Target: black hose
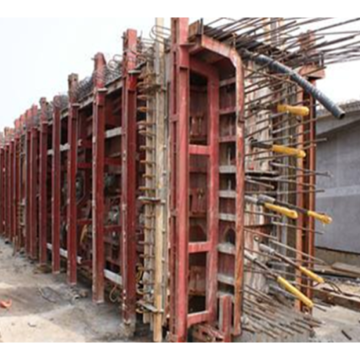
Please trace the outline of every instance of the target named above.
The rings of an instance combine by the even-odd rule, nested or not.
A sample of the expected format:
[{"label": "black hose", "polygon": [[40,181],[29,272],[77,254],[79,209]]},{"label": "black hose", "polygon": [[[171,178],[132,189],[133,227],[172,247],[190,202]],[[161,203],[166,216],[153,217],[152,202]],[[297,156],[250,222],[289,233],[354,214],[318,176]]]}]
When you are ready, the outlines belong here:
[{"label": "black hose", "polygon": [[292,69],[269,57],[264,55],[258,54],[254,54],[246,50],[242,50],[242,54],[245,58],[249,58],[259,65],[266,66],[270,69],[277,72],[288,75],[292,81],[293,81],[310,94],[326,108],[335,118],[339,119],[343,119],[345,116],[345,112],[334,102],[324,94],[318,89]]}]

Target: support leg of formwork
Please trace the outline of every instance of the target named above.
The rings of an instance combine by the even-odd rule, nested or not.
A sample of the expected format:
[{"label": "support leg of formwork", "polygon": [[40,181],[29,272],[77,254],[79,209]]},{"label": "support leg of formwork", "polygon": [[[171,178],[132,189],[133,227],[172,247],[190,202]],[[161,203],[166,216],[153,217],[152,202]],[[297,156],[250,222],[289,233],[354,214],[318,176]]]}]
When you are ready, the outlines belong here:
[{"label": "support leg of formwork", "polygon": [[[69,284],[74,285],[77,281],[77,208],[76,185],[77,157],[77,131],[79,106],[70,95],[68,122],[68,144],[69,146],[67,167],[68,165],[67,178],[67,249],[68,253],[67,262],[67,279]],[[76,88],[78,80],[77,75],[69,75],[69,86],[70,94],[73,93],[72,89]]]},{"label": "support leg of formwork", "polygon": [[58,96],[54,98],[53,105],[53,124],[52,147],[52,169],[51,173],[52,179],[52,202],[51,206],[52,210],[52,256],[52,271],[55,275],[60,272],[60,201],[61,193],[60,174],[61,170],[60,147],[61,123],[60,117],[61,107],[61,100]]},{"label": "support leg of formwork", "polygon": [[219,328],[223,335],[223,342],[231,342],[231,338],[232,310],[232,296],[230,295],[224,295],[220,297],[219,302]]},{"label": "support leg of formwork", "polygon": [[122,155],[122,228],[121,251],[121,272],[123,284],[123,317],[124,323],[131,331],[135,328],[136,314],[136,212],[136,159],[135,155],[136,151],[136,77],[130,72],[135,68],[136,62],[137,34],[135,30],[128,30],[124,36],[123,77],[122,106]]},{"label": "support leg of formwork", "polygon": [[171,130],[170,134],[171,148],[171,194],[172,198],[171,203],[170,241],[172,250],[171,259],[171,299],[170,330],[173,340],[182,342],[186,341],[187,333],[188,293],[187,287],[188,283],[188,236],[189,192],[188,170],[189,164],[189,140],[188,136],[189,118],[189,54],[187,45],[188,39],[188,18],[177,18],[172,20],[172,41],[173,39],[171,58],[172,63],[170,112]]},{"label": "support leg of formwork", "polygon": [[40,133],[39,170],[39,238],[39,242],[40,250],[39,261],[41,265],[45,265],[47,261],[47,219],[48,215],[47,196],[47,185],[48,163],[48,156],[47,152],[48,144],[48,130],[47,107],[47,102],[45,98],[41,98],[40,101],[41,112],[40,117]]},{"label": "support leg of formwork", "polygon": [[104,81],[105,67],[106,63],[103,54],[97,54],[95,57],[95,85],[94,93],[95,97],[93,107],[93,156],[92,169],[93,173],[92,177],[93,181],[92,189],[93,197],[93,206],[92,211],[93,223],[92,221],[93,239],[93,301],[100,303],[104,302],[104,276],[105,262],[104,239],[104,182],[105,130],[105,97],[106,91]]}]

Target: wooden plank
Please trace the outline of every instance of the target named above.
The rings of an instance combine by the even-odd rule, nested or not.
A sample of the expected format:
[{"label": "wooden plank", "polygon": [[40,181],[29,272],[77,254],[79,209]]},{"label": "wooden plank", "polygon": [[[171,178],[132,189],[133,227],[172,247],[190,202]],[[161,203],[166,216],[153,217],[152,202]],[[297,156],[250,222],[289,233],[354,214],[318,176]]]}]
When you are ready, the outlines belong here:
[{"label": "wooden plank", "polygon": [[324,291],[325,290],[314,289],[314,296],[319,299],[329,304],[342,306],[355,311],[360,311],[360,298],[356,297],[351,297],[330,292]]},{"label": "wooden plank", "polygon": [[360,267],[348,264],[337,262],[331,266],[333,269],[338,270],[342,272],[348,273],[355,276],[360,277]]}]

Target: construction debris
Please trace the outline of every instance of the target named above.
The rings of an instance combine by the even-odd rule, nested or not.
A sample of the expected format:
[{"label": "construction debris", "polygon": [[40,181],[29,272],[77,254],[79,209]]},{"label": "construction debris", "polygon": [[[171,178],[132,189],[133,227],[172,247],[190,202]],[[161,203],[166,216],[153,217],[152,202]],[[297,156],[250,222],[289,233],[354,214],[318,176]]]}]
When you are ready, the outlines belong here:
[{"label": "construction debris", "polygon": [[10,309],[12,305],[12,300],[1,300],[0,303],[0,308],[6,309]]},{"label": "construction debris", "polygon": [[342,334],[349,340],[352,341],[352,337],[344,330],[341,330]]}]

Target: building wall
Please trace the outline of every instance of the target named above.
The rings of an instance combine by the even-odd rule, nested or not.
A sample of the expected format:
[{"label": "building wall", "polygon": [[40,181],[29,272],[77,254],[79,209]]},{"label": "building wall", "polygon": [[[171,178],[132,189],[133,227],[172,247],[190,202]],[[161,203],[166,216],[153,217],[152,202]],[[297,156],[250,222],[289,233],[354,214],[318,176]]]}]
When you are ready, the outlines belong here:
[{"label": "building wall", "polygon": [[354,253],[360,253],[360,114],[357,112],[353,112],[347,115],[346,121],[341,121],[330,119],[319,120],[318,129],[318,138],[326,137],[328,141],[319,143],[317,147],[317,171],[328,171],[332,174],[332,178],[317,176],[318,187],[326,189],[325,193],[321,193],[317,194],[317,210],[328,213],[333,219],[333,223],[324,229],[322,224],[317,223],[317,230],[324,230],[325,234],[317,236],[316,242],[316,246],[321,248]]}]

